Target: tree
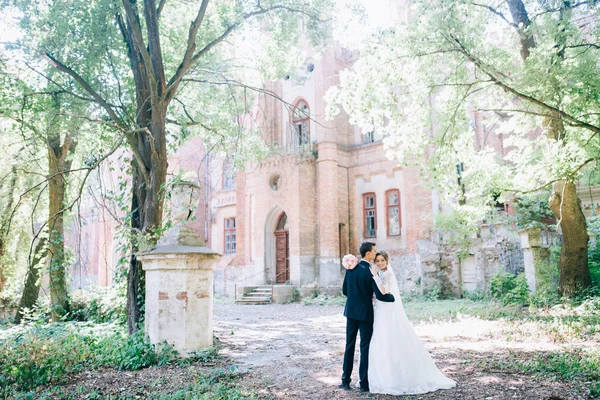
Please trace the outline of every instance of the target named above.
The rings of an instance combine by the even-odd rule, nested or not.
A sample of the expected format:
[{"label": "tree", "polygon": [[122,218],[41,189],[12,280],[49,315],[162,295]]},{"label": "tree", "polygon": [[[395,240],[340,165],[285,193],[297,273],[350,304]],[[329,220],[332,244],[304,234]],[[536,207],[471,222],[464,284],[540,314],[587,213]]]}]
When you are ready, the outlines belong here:
[{"label": "tree", "polygon": [[[458,197],[460,188],[456,184],[456,165],[465,164],[465,171],[460,178],[467,191],[467,204],[454,206],[474,221],[480,220],[495,192],[530,193],[552,185],[550,204],[564,236],[561,253],[559,291],[569,297],[591,284],[587,260],[587,238],[586,224],[575,189],[576,179],[587,164],[599,158],[598,134],[600,130],[598,94],[600,90],[598,59],[600,48],[595,40],[600,32],[592,16],[599,8],[595,2],[505,0],[500,2],[460,0],[411,1],[410,20],[400,21],[363,47],[360,59],[351,71],[342,76],[339,90],[330,94],[332,101],[342,105],[356,123],[368,129],[374,125],[387,136],[385,142],[390,156],[407,163],[418,163],[447,198]],[[504,155],[500,154],[484,141],[495,136],[502,141]]]},{"label": "tree", "polygon": [[[66,88],[76,97],[87,100],[96,106],[96,114],[123,133],[132,154],[132,198],[130,218],[132,230],[139,234],[132,244],[132,253],[128,276],[128,327],[130,332],[137,331],[140,320],[144,291],[141,266],[135,255],[141,242],[154,243],[161,234],[167,170],[167,120],[176,108],[172,105],[177,95],[227,80],[236,61],[235,56],[228,59],[218,52],[230,40],[237,40],[232,33],[253,26],[269,32],[267,43],[275,43],[282,66],[294,60],[282,51],[296,41],[304,25],[307,37],[319,38],[318,22],[327,17],[328,0],[316,0],[299,2],[286,0],[258,1],[215,1],[203,0],[199,6],[187,3],[147,0],[100,1],[90,4],[64,1],[38,2],[15,1],[11,3],[24,13],[23,27],[38,40],[27,49],[30,54],[42,53],[49,64],[72,80]],[[188,116],[187,108],[201,114],[203,107],[210,104],[211,98],[204,98],[204,104],[180,104]],[[209,132],[214,132],[209,119],[204,116],[197,123]],[[47,33],[46,26],[52,26],[54,31]]]}]

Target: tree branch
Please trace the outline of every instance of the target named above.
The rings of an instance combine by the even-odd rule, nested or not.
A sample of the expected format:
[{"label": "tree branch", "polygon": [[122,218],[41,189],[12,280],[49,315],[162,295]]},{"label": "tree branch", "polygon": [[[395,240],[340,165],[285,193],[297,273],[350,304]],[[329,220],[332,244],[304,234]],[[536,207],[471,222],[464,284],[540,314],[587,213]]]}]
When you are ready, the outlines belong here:
[{"label": "tree branch", "polygon": [[493,72],[488,71],[480,60],[471,55],[461,42],[457,38],[453,37],[454,42],[459,46],[461,52],[465,57],[479,68],[483,72],[490,77],[490,80],[496,85],[502,88],[506,91],[513,94],[519,98],[551,112],[555,117],[559,117],[577,126],[591,131],[597,134],[600,134],[600,127],[581,121],[565,112],[542,101],[519,91],[505,83],[495,76]]},{"label": "tree branch", "polygon": [[[237,28],[244,22],[253,17],[265,14],[275,10],[286,10],[290,12],[302,13],[312,18],[318,19],[317,17],[309,14],[305,11],[282,5],[277,5],[263,9],[259,0],[258,4],[259,10],[244,14],[239,21],[226,28],[222,34],[207,44],[202,49],[192,56],[188,63],[185,65],[185,57],[180,66],[180,67],[169,81],[167,87],[167,100],[170,101],[174,97],[177,86],[182,78],[188,70],[191,65],[195,64],[198,60],[226,38]],[[204,3],[208,3],[208,0],[203,0],[202,7]],[[195,48],[195,37],[194,35],[193,45]],[[188,35],[188,50],[190,44]],[[200,8],[198,15],[200,15],[202,8]],[[192,25],[190,28],[190,34],[192,30]],[[196,30],[200,27],[198,26]]]},{"label": "tree branch", "polygon": [[473,5],[485,8],[487,9],[494,14],[498,16],[511,26],[514,28],[518,29],[518,26],[514,23],[509,21],[504,15],[504,14],[498,11],[494,8],[490,6],[482,4],[476,3],[472,3]]},{"label": "tree branch", "polygon": [[66,73],[72,77],[78,83],[93,97],[96,102],[102,106],[117,125],[125,130],[124,124],[116,114],[109,103],[106,102],[79,74],[53,57],[46,51],[44,54],[45,59],[54,67],[62,72]]},{"label": "tree branch", "polygon": [[160,15],[165,5],[166,1],[167,0],[160,0],[160,2],[158,6],[157,13],[157,18],[160,18]]}]

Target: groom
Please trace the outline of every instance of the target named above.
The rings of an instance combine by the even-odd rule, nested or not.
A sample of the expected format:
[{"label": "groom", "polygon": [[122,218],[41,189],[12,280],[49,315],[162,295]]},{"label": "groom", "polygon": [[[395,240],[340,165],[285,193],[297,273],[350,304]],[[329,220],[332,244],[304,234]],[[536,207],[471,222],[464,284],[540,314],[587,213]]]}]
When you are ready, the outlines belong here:
[{"label": "groom", "polygon": [[354,269],[347,270],[343,281],[342,292],[347,298],[344,315],[347,319],[346,332],[346,344],[343,365],[342,383],[339,387],[346,390],[350,390],[350,386],[357,333],[360,331],[360,354],[359,375],[361,392],[369,392],[368,374],[369,348],[373,330],[373,323],[374,315],[372,299],[374,293],[378,300],[386,302],[395,302],[394,296],[390,294],[383,295],[377,286],[370,271],[370,263],[376,258],[376,243],[366,241],[360,246],[361,260]]}]

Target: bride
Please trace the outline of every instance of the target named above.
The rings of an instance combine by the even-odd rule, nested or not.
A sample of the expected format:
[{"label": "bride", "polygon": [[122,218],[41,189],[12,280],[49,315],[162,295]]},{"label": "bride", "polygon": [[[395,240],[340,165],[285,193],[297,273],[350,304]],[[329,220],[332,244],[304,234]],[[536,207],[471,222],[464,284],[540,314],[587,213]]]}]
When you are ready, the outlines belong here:
[{"label": "bride", "polygon": [[392,293],[397,300],[392,303],[385,303],[375,299],[373,334],[370,346],[368,378],[371,392],[395,395],[414,394],[420,394],[442,389],[448,389],[454,387],[456,383],[442,374],[437,367],[426,349],[416,334],[404,311],[397,282],[393,270],[388,268],[389,256],[385,251],[378,251],[375,260],[376,267],[372,267],[371,271],[382,293]]}]

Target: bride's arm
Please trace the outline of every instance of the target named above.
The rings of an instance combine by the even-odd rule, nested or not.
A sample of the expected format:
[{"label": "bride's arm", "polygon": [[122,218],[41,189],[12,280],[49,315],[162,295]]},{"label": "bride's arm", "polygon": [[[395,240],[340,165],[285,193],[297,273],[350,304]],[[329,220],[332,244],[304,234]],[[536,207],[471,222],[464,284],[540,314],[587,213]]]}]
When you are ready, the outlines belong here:
[{"label": "bride's arm", "polygon": [[380,292],[385,295],[386,294],[389,292],[387,291],[384,283],[378,275],[373,275],[373,278]]}]

